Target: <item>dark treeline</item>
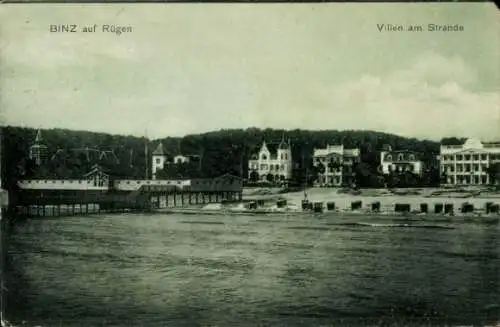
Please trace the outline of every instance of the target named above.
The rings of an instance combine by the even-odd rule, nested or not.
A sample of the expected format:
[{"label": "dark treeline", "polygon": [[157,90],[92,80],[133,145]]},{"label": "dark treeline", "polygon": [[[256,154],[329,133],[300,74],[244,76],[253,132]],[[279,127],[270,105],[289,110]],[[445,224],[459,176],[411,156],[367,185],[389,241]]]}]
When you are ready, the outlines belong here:
[{"label": "dark treeline", "polygon": [[[439,142],[408,138],[380,132],[351,130],[345,131],[325,130],[321,131],[264,129],[253,128],[243,129],[231,129],[186,136],[181,138],[170,137],[151,141],[139,137],[57,129],[42,130],[43,143],[47,146],[48,156],[46,163],[38,168],[29,159],[29,147],[33,144],[36,134],[36,129],[9,126],[2,128],[2,172],[4,187],[12,186],[13,181],[22,178],[79,178],[88,171],[92,165],[98,164],[117,178],[144,178],[146,173],[145,145],[147,141],[149,156],[147,160],[149,167],[152,152],[161,141],[170,158],[178,154],[196,155],[201,158],[188,165],[170,165],[163,173],[163,177],[191,177],[195,175],[211,177],[228,173],[244,177],[248,176],[248,161],[251,155],[257,151],[264,140],[268,142],[280,142],[283,138],[292,142],[292,157],[297,165],[294,175],[296,180],[302,180],[304,168],[311,165],[311,159],[314,147],[324,147],[328,144],[343,144],[347,148],[361,148],[361,163],[356,167],[358,175],[358,185],[364,187],[379,187],[382,181],[378,172],[379,162],[379,152],[384,144],[390,145],[395,150],[404,149],[420,153],[425,162],[432,162],[439,153]],[[442,140],[449,144],[459,144],[464,141],[454,137]],[[434,176],[427,184],[440,182]]]}]

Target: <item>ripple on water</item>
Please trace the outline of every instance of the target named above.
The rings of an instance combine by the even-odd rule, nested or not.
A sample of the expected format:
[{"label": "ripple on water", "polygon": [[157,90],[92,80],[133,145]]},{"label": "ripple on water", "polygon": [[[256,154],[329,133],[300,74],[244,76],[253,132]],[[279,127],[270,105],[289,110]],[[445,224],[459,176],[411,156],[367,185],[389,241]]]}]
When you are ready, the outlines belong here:
[{"label": "ripple on water", "polygon": [[335,326],[437,324],[450,323],[477,324],[493,318],[500,302],[499,231],[495,226],[456,224],[413,223],[409,226],[365,226],[342,219],[312,220],[308,217],[258,219],[244,216],[211,216],[205,220],[199,216],[177,215],[111,215],[88,219],[35,220],[14,226],[5,236],[8,258],[5,270],[7,282],[7,311],[14,322],[24,320],[45,326],[80,326],[83,320],[87,326],[116,326],[131,325],[156,326],[254,326],[258,324],[276,326]]}]

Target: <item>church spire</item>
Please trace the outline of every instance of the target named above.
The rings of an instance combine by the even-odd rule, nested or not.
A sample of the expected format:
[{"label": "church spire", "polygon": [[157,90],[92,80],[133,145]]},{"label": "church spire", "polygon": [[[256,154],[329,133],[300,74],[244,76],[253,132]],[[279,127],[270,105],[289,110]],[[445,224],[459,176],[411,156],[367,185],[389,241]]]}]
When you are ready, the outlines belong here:
[{"label": "church spire", "polygon": [[279,145],[279,149],[287,149],[288,147],[286,142],[285,141],[285,131],[282,132],[282,137],[281,141]]},{"label": "church spire", "polygon": [[42,140],[41,131],[42,130],[38,129],[34,143],[34,144],[38,144],[42,143]]},{"label": "church spire", "polygon": [[34,143],[31,146],[29,150],[29,159],[34,160],[36,165],[41,165],[46,158],[48,154],[47,147],[42,142],[41,130],[39,128],[38,130],[35,139]]}]

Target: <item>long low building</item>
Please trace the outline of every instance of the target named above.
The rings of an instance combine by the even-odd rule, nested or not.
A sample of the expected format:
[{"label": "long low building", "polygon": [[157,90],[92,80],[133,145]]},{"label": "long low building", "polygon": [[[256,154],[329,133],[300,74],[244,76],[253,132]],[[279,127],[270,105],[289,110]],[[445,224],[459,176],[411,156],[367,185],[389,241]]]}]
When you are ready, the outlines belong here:
[{"label": "long low building", "polygon": [[18,185],[21,190],[72,191],[88,191],[105,192],[110,190],[117,191],[135,191],[148,186],[157,189],[188,191],[210,192],[225,191],[238,192],[242,191],[243,184],[242,178],[228,174],[213,178],[200,178],[188,179],[166,180],[144,180],[120,179],[112,180],[109,175],[105,173],[99,167],[95,167],[81,179],[68,180],[58,179],[42,179],[22,180],[18,181]]}]

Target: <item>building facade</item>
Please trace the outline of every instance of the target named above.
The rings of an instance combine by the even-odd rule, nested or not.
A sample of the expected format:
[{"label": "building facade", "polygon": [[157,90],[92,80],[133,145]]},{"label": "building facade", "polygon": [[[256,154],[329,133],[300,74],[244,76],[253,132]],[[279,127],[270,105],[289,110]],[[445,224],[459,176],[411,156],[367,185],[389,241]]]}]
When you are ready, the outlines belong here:
[{"label": "building facade", "polygon": [[381,171],[384,175],[388,175],[394,173],[410,172],[417,175],[421,176],[423,172],[423,163],[421,159],[419,154],[415,152],[404,150],[399,150],[401,151],[394,150],[389,146],[385,146],[383,150],[380,154],[380,165]]},{"label": "building facade", "polygon": [[500,143],[484,143],[476,139],[468,139],[463,145],[441,145],[440,150],[440,169],[443,185],[486,185],[491,184],[495,181],[490,180],[490,175],[487,170],[491,165],[500,163]]},{"label": "building facade", "polygon": [[251,181],[266,181],[274,183],[284,182],[291,179],[293,166],[292,153],[290,139],[286,143],[283,139],[279,144],[275,144],[263,142],[258,153],[251,156],[248,165],[248,179]]},{"label": "building facade", "polygon": [[157,176],[157,171],[162,170],[164,167],[168,162],[168,156],[166,152],[163,147],[163,144],[160,142],[155,150],[153,151],[152,156],[151,169],[152,175],[152,179],[155,180]]},{"label": "building facade", "polygon": [[316,186],[325,187],[336,187],[344,185],[351,186],[355,181],[355,176],[354,167],[360,160],[360,148],[347,149],[342,145],[327,145],[326,148],[314,149],[313,156],[313,164],[318,172],[318,177],[315,183]]}]

